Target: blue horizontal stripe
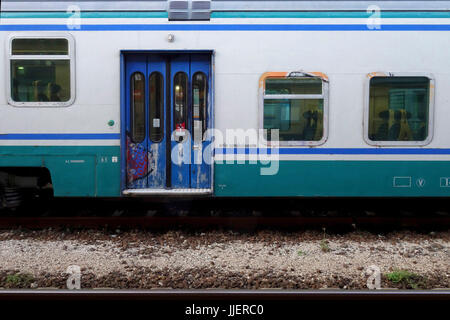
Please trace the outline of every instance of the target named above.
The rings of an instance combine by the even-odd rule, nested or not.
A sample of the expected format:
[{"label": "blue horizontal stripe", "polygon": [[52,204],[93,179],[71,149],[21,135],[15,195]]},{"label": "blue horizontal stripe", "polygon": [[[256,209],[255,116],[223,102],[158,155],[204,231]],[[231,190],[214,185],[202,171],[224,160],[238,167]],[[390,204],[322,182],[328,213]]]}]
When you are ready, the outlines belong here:
[{"label": "blue horizontal stripe", "polygon": [[60,134],[54,133],[56,134],[0,134],[0,140],[116,140],[120,139],[120,134],[116,133],[89,133],[83,134],[85,133],[77,134]]},{"label": "blue horizontal stripe", "polygon": [[0,25],[0,31],[450,31],[450,24],[387,24],[379,25],[380,29],[372,29],[365,24],[87,24],[81,25],[79,29],[72,28],[72,26],[53,24],[31,25],[25,25],[14,24],[10,25]]},{"label": "blue horizontal stripe", "polygon": [[253,148],[215,148],[215,155],[223,155],[227,154],[231,155],[236,154],[267,154],[276,153],[277,149],[280,155],[319,155],[323,154],[330,155],[336,154],[345,155],[378,155],[382,154],[389,155],[450,155],[450,149],[430,148],[380,148],[376,147],[372,148],[308,148],[281,148],[272,150],[273,149]]},{"label": "blue horizontal stripe", "polygon": [[[276,149],[252,148],[215,148],[215,155],[234,154],[271,154],[273,150],[277,150],[279,154],[288,155],[303,155],[325,154],[329,155],[334,154],[359,155],[364,154],[368,155],[375,154],[385,154],[389,155],[396,154],[428,155],[426,154],[445,155],[450,155],[450,149],[438,148],[380,148],[376,147],[372,148],[308,148],[280,148]],[[60,134],[0,134],[0,140],[120,140],[120,134],[114,133]]]}]

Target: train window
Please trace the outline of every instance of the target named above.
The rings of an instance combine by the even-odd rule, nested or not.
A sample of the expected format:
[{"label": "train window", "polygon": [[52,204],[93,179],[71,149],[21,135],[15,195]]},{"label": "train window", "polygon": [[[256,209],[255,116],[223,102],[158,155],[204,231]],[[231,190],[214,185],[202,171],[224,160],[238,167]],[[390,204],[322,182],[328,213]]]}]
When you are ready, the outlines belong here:
[{"label": "train window", "polygon": [[14,37],[10,39],[9,64],[8,63],[10,79],[8,83],[10,95],[8,98],[9,103],[16,106],[67,106],[73,103],[74,99],[73,43],[73,39],[69,36],[62,37],[44,37],[40,38],[32,37]]},{"label": "train window", "polygon": [[173,114],[174,128],[176,131],[175,138],[176,136],[176,141],[181,142],[185,134],[187,115],[187,95],[188,79],[186,73],[182,72],[177,72],[174,77],[174,86],[173,84],[174,92],[174,107]]},{"label": "train window", "polygon": [[13,55],[68,55],[68,39],[44,39],[16,38],[12,40],[12,44],[11,49]]},{"label": "train window", "polygon": [[163,122],[164,109],[164,90],[163,77],[161,73],[157,72],[153,72],[150,76],[149,81],[149,107],[150,119],[149,123],[150,127],[150,137],[153,142],[158,142],[162,141],[163,137],[163,128],[164,120]]},{"label": "train window", "polygon": [[280,78],[270,78],[266,79],[265,93],[269,94],[322,94],[322,79],[315,77],[309,78]]},{"label": "train window", "polygon": [[368,127],[367,139],[369,143],[386,145],[393,144],[397,145],[402,144],[425,144],[429,142],[431,138],[430,131],[430,125],[431,115],[430,108],[432,95],[430,91],[434,85],[432,85],[432,79],[426,76],[375,76],[370,79],[369,86]]},{"label": "train window", "polygon": [[283,76],[265,77],[264,82],[262,125],[263,129],[267,130],[266,140],[275,140],[274,130],[278,130],[278,140],[281,145],[318,145],[325,142],[327,129],[325,121],[325,117],[327,110],[328,94],[328,81],[326,77],[323,78],[304,73],[303,76],[287,77]]},{"label": "train window", "polygon": [[145,79],[144,75],[140,72],[134,72],[131,76],[131,128],[131,140],[136,143],[142,142],[145,138]]},{"label": "train window", "polygon": [[206,130],[207,102],[207,79],[206,75],[202,72],[198,72],[194,74],[192,84],[192,95],[193,117],[193,133],[195,142],[203,141],[203,135]]}]

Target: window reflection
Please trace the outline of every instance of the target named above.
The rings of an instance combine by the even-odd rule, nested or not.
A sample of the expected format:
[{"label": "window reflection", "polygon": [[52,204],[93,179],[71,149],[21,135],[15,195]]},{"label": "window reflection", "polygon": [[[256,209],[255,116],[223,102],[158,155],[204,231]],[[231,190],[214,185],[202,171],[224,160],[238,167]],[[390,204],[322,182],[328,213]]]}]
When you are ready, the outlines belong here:
[{"label": "window reflection", "polygon": [[186,73],[182,72],[177,72],[174,77],[174,108],[173,117],[175,133],[175,137],[176,141],[181,142],[186,133],[185,132],[186,128],[187,130],[186,124],[187,102],[187,81],[188,81]]},{"label": "window reflection", "polygon": [[68,55],[68,39],[49,39],[17,38],[12,40],[12,44],[11,53],[14,55]]},{"label": "window reflection", "polygon": [[131,77],[131,128],[132,134],[131,138],[133,142],[138,143],[142,142],[145,138],[145,78],[143,74],[139,72],[134,72]]},{"label": "window reflection", "polygon": [[[301,78],[267,78],[265,82],[263,128],[267,130],[268,134],[267,139],[272,140],[271,130],[278,129],[279,141],[319,141],[323,138],[324,132],[324,99],[322,93],[322,79],[315,77],[303,77]],[[272,99],[271,95],[283,95],[281,98],[276,96]],[[316,97],[311,97],[306,95],[316,95]]]},{"label": "window reflection", "polygon": [[66,102],[70,100],[71,96],[71,82],[69,48],[69,41],[64,38],[14,38],[11,42],[10,76],[11,100],[15,102]]},{"label": "window reflection", "polygon": [[192,95],[193,117],[193,129],[194,141],[198,142],[203,140],[203,135],[206,130],[206,114],[207,106],[206,108],[207,100],[207,79],[205,74],[201,72],[196,72],[193,77],[192,88]]},{"label": "window reflection", "polygon": [[11,97],[13,101],[20,102],[41,102],[46,101],[53,102],[68,101],[70,98],[70,60],[11,60]]},{"label": "window reflection", "polygon": [[153,72],[150,76],[149,81],[149,100],[150,122],[150,137],[153,142],[158,142],[162,141],[163,137],[163,131],[164,123],[163,119],[164,111],[164,92],[163,77],[161,73],[157,72]]},{"label": "window reflection", "polygon": [[279,129],[279,141],[320,141],[323,136],[323,99],[282,99],[278,100],[272,99],[264,99],[264,129],[268,130],[269,140],[271,129]]},{"label": "window reflection", "polygon": [[370,80],[369,115],[369,138],[373,141],[424,141],[428,135],[429,92],[430,80],[426,77],[375,77]]}]

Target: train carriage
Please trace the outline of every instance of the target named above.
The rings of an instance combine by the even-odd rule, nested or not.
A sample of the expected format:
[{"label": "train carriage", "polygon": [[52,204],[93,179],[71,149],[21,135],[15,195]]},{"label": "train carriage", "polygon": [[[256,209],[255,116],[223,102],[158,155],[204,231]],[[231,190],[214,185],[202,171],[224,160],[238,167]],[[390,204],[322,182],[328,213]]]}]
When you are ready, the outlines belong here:
[{"label": "train carriage", "polygon": [[196,1],[1,1],[0,41],[5,47],[0,53],[0,140],[0,191],[3,205],[11,205],[23,189],[51,190],[56,197],[196,196],[227,197],[442,197],[450,195],[450,114],[447,109],[450,105],[450,1]]}]

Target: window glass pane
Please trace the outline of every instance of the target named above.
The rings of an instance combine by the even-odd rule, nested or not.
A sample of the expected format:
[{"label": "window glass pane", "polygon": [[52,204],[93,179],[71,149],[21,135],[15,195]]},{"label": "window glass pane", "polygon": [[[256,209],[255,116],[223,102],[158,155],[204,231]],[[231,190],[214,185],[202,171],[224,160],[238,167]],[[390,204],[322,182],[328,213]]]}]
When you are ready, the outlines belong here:
[{"label": "window glass pane", "polygon": [[279,129],[279,141],[320,141],[323,136],[323,99],[264,99],[264,129],[268,129],[268,139],[271,140],[271,131],[274,129]]},{"label": "window glass pane", "polygon": [[132,135],[131,137],[132,141],[137,143],[142,142],[145,138],[145,78],[143,74],[138,72],[132,74],[131,79],[131,115],[132,119],[131,126]]},{"label": "window glass pane", "polygon": [[315,77],[306,77],[304,78],[267,78],[265,85],[265,94],[322,94],[322,79]]},{"label": "window glass pane", "polygon": [[157,72],[153,72],[150,76],[149,83],[149,100],[150,122],[150,137],[153,142],[160,142],[163,138],[163,122],[164,109],[163,111],[164,103],[164,92],[163,77],[161,73]]},{"label": "window glass pane", "polygon": [[11,60],[11,96],[13,101],[20,102],[37,102],[41,101],[56,102],[64,102],[70,99],[70,60]]},{"label": "window glass pane", "polygon": [[203,139],[203,135],[206,130],[206,114],[207,92],[207,79],[205,73],[199,72],[194,74],[193,78],[192,87],[193,123],[194,132],[193,133],[195,142],[202,141]]},{"label": "window glass pane", "polygon": [[174,129],[177,130],[176,138],[179,142],[183,140],[183,135],[184,129],[187,129],[186,124],[187,100],[187,81],[188,81],[186,73],[182,72],[178,72],[174,77],[174,99],[174,112],[173,117],[174,125]]},{"label": "window glass pane", "polygon": [[370,82],[369,119],[369,138],[373,141],[424,141],[428,135],[429,103],[429,92],[430,80],[426,77],[373,77]]},{"label": "window glass pane", "polygon": [[12,39],[12,54],[15,55],[68,55],[68,39]]}]

